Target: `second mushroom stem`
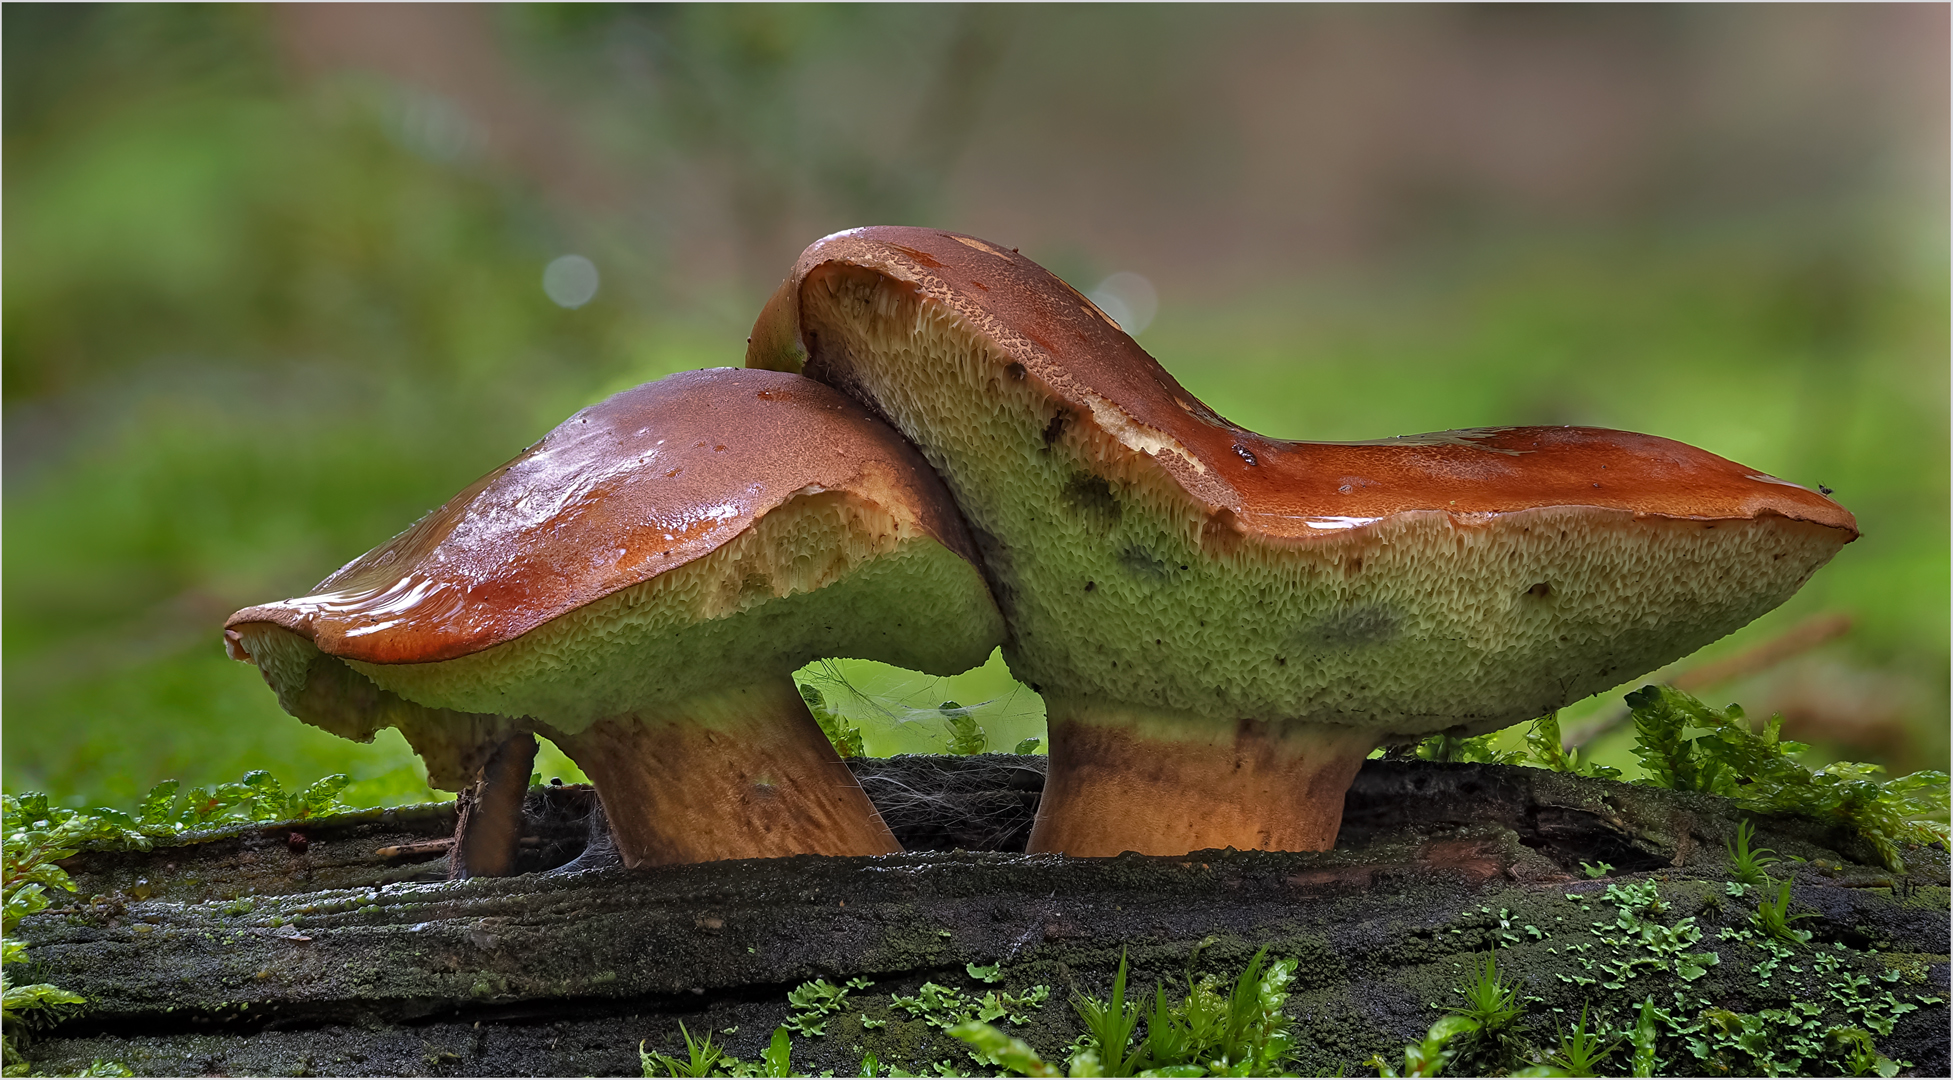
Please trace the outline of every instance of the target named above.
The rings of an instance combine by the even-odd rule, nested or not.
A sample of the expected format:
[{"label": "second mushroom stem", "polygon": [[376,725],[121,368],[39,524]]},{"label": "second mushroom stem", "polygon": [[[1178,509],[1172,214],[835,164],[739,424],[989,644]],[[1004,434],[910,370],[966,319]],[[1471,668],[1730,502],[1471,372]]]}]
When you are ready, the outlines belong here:
[{"label": "second mushroom stem", "polygon": [[551,731],[548,736],[590,776],[602,799],[620,855],[628,867],[803,854],[880,855],[902,849],[809,712],[790,677],[777,677],[694,696],[662,707],[602,720],[575,734]]},{"label": "second mushroom stem", "polygon": [[1051,747],[1048,777],[1027,850],[1083,856],[1113,856],[1130,849],[1142,854],[1171,855],[1212,848],[1311,851],[1332,848],[1340,825],[1345,791],[1375,742],[1371,732],[1335,725],[1288,722],[1231,721],[1048,694]]},{"label": "second mushroom stem", "polygon": [[523,805],[539,744],[533,736],[524,732],[503,742],[483,765],[473,790],[462,795],[450,865],[449,879],[503,876],[513,873],[523,827]]}]

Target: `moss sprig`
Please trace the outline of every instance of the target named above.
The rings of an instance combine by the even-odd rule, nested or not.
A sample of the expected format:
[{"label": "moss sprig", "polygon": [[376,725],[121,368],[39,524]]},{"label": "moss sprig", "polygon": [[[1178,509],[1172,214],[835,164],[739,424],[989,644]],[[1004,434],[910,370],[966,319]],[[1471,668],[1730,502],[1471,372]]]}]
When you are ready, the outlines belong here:
[{"label": "moss sprig", "polygon": [[1292,1057],[1292,1022],[1283,1011],[1298,962],[1291,959],[1269,960],[1264,946],[1229,987],[1211,975],[1189,980],[1183,997],[1157,985],[1150,1010],[1142,1002],[1126,1000],[1127,966],[1123,952],[1108,999],[1078,995],[1073,1006],[1086,1030],[1071,1048],[1063,1073],[1021,1040],[977,1019],[949,1027],[948,1033],[968,1044],[980,1060],[1023,1076],[1280,1076]]},{"label": "moss sprig", "polygon": [[798,690],[810,712],[841,758],[853,758],[866,756],[863,738],[859,728],[829,707],[822,692],[816,687],[807,683],[799,683]]},{"label": "moss sprig", "polygon": [[1579,748],[1567,749],[1564,744],[1556,710],[1532,721],[1525,738],[1528,756],[1540,766],[1552,771],[1605,779],[1616,779],[1621,775],[1619,769],[1599,764],[1586,757]]},{"label": "moss sprig", "polygon": [[[791,1039],[785,1026],[776,1028],[768,1045],[756,1061],[747,1061],[729,1054],[721,1047],[714,1044],[709,1031],[702,1040],[695,1039],[681,1021],[679,1027],[686,1049],[686,1056],[682,1058],[646,1049],[647,1040],[641,1041],[639,1048],[640,1069],[642,1077],[791,1077],[796,1075],[791,1062]],[[864,1068],[863,1075],[874,1076],[872,1069]]]},{"label": "moss sprig", "polygon": [[1522,764],[1527,754],[1521,750],[1503,751],[1496,748],[1497,732],[1471,737],[1461,737],[1446,733],[1431,736],[1416,745],[1413,756],[1420,760],[1453,763]]},{"label": "moss sprig", "polygon": [[1759,732],[1753,729],[1738,705],[1716,709],[1673,687],[1648,685],[1627,695],[1637,736],[1635,752],[1648,776],[1646,783],[1678,790],[1707,792],[1729,797],[1744,809],[1760,813],[1794,815],[1851,827],[1871,845],[1888,868],[1903,873],[1899,844],[1943,842],[1947,839],[1948,775],[1931,769],[1881,783],[1878,765],[1842,761],[1814,770],[1795,759],[1809,746],[1781,738],[1782,717],[1772,717]]}]

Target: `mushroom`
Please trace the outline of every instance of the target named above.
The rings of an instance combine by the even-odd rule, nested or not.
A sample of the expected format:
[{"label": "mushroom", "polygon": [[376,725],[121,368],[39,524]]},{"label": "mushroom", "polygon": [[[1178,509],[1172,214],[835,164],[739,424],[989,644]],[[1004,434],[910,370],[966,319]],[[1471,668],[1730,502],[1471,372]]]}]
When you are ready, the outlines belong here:
[{"label": "mushroom", "polygon": [[915,444],[943,478],[971,526],[1010,632],[1004,655],[1013,673],[1044,696],[1050,728],[1049,780],[1029,847],[1072,854],[1177,853],[1212,847],[1319,850],[1334,844],[1346,786],[1373,747],[1442,731],[1477,734],[1538,716],[1697,649],[1779,605],[1857,533],[1853,516],[1823,496],[1678,442],[1625,432],[1569,427],[1490,428],[1344,444],[1267,439],[1229,423],[1196,399],[1084,296],[1015,251],[969,236],[915,228],[865,228],[832,235],[809,247],[757,320],[748,365],[803,372],[861,399]]},{"label": "mushroom", "polygon": [[288,712],[334,733],[359,740],[396,726],[427,763],[431,784],[456,790],[482,771],[486,790],[466,831],[488,830],[496,850],[512,849],[535,731],[552,739],[593,779],[627,866],[808,853],[866,855],[900,849],[811,716],[790,676],[819,657],[868,657],[943,675],[980,665],[1004,632],[965,528],[944,489],[913,449],[856,403],[815,381],[776,372],[722,369],[674,375],[592,405],[400,535],[331,575],[311,595],[238,611],[226,625],[231,656],[256,662]]}]

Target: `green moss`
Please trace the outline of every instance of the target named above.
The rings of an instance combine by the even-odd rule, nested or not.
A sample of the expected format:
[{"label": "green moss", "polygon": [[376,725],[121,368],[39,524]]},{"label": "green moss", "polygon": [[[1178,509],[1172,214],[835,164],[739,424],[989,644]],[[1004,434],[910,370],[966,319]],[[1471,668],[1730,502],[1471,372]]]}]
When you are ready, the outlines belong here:
[{"label": "green moss", "polygon": [[1494,732],[1466,739],[1449,733],[1440,733],[1424,740],[1415,747],[1414,756],[1421,760],[1455,763],[1522,764],[1526,755],[1524,751],[1500,751],[1495,746],[1501,732]]},{"label": "green moss", "polygon": [[1753,731],[1739,705],[1716,709],[1673,687],[1647,685],[1627,696],[1636,730],[1636,753],[1653,784],[1678,790],[1707,792],[1727,796],[1746,809],[1762,813],[1789,814],[1850,827],[1863,837],[1892,871],[1904,872],[1898,844],[1946,842],[1949,782],[1947,773],[1926,770],[1883,783],[1875,779],[1879,766],[1842,761],[1814,770],[1795,760],[1808,746],[1781,738],[1782,716],[1772,717],[1761,732]]},{"label": "green moss", "polygon": [[[13,938],[22,918],[48,907],[48,888],[75,892],[75,884],[59,863],[86,848],[148,848],[152,843],[221,822],[297,820],[352,810],[336,799],[348,782],[344,774],[326,777],[290,794],[264,769],[246,773],[240,782],[193,789],[179,804],[177,780],[163,781],[144,797],[133,814],[107,808],[81,811],[50,805],[45,794],[0,795],[0,815],[4,816],[4,861],[0,863],[0,903],[5,907],[0,929],[0,990],[7,1030],[0,1049],[6,1075],[23,1075],[30,1067],[16,1039],[37,1020],[58,1018],[87,1005],[83,996],[46,983],[14,984],[5,968],[28,961],[26,946]],[[248,915],[256,905],[249,899],[233,898],[223,913],[234,916]],[[96,1062],[87,1075],[128,1075],[119,1064]]]},{"label": "green moss", "polygon": [[[1182,1075],[1275,1075],[1292,1057],[1291,1021],[1282,1011],[1297,962],[1290,960],[1267,961],[1265,948],[1258,950],[1230,987],[1210,976],[1188,981],[1185,995],[1169,995],[1165,985],[1156,988],[1151,1007],[1126,1001],[1127,965],[1123,954],[1107,999],[1076,995],[1073,1006],[1085,1030],[1069,1049],[1068,1071],[1071,1076]],[[948,1032],[976,1049],[973,1054],[980,1063],[1003,1066],[1026,1076],[1060,1076],[1031,1046],[978,1019],[962,1021]],[[1145,1037],[1136,1036],[1143,1020]]]},{"label": "green moss", "polygon": [[1943,912],[1953,905],[1953,888],[1939,885],[1911,885],[1904,894],[1902,905],[1906,908],[1939,912]]},{"label": "green moss", "polygon": [[[1936,957],[1876,955],[1835,942],[1778,942],[1747,925],[1747,915],[1732,911],[1737,925],[1706,926],[1714,884],[1641,879],[1566,894],[1562,914],[1547,918],[1535,902],[1470,910],[1439,930],[1452,942],[1499,939],[1496,985],[1526,1004],[1512,1028],[1521,1043],[1520,1057],[1546,1067],[1583,1014],[1586,1032],[1602,1046],[1620,1042],[1634,1051],[1605,1058],[1609,1071],[1624,1072],[1637,1053],[1653,1064],[1645,1075],[1775,1075],[1795,1072],[1852,1075],[1902,1066],[1877,1051],[1902,1018],[1921,1008],[1943,1006],[1941,999],[1900,989],[1924,982]],[[1440,1016],[1421,1040],[1376,1056],[1372,1064],[1405,1075],[1434,1075],[1438,1069],[1494,1074],[1485,1061],[1462,1061],[1477,1031],[1467,999],[1484,997],[1486,965],[1460,958],[1399,973],[1396,984],[1415,991]],[[1359,1011],[1322,1010],[1299,1033],[1305,1046],[1319,1034],[1338,1048],[1363,1044],[1367,1017]],[[1512,943],[1504,926],[1521,922],[1539,932]],[[1335,1063],[1311,1056],[1306,1064],[1333,1069]],[[1748,1001],[1748,1011],[1732,1010],[1721,1002]]]},{"label": "green moss", "polygon": [[812,685],[803,682],[798,684],[798,691],[824,734],[833,745],[838,755],[843,758],[864,756],[865,752],[860,729],[829,708],[821,691]]}]

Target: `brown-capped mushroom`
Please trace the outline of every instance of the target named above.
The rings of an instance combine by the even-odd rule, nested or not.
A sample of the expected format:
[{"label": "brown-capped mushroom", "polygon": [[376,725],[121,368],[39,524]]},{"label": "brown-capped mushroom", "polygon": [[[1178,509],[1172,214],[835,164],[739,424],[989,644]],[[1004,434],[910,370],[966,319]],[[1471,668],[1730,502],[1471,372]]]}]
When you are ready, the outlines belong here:
[{"label": "brown-capped mushroom", "polygon": [[1196,399],[1084,296],[1015,251],[973,237],[916,228],[867,228],[826,237],[804,253],[753,329],[748,365],[803,372],[860,398],[911,440],[942,476],[970,524],[1012,636],[1004,651],[1013,673],[1044,695],[1051,729],[1050,775],[1030,848],[1076,854],[1175,853],[1210,847],[1310,850],[1332,846],[1348,781],[1374,746],[1440,731],[1474,734],[1532,718],[1690,652],[1774,608],[1858,533],[1852,515],[1821,495],[1678,442],[1625,432],[1568,427],[1467,430],[1348,444],[1270,440],[1230,424]]},{"label": "brown-capped mushroom", "polygon": [[[811,853],[881,854],[899,847],[811,717],[790,675],[816,657],[863,657],[946,675],[979,665],[1002,636],[1002,622],[974,563],[975,551],[947,493],[910,446],[857,403],[809,379],[773,372],[721,369],[676,375],[589,406],[410,529],[327,578],[312,595],[239,611],[226,626],[233,657],[256,661],[288,712],[343,736],[369,740],[380,727],[397,726],[426,761],[435,786],[460,788],[510,739],[546,734],[592,777],[628,866]],[[527,760],[506,767],[516,799],[474,805],[503,836],[528,774]]]}]

